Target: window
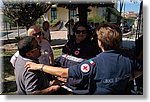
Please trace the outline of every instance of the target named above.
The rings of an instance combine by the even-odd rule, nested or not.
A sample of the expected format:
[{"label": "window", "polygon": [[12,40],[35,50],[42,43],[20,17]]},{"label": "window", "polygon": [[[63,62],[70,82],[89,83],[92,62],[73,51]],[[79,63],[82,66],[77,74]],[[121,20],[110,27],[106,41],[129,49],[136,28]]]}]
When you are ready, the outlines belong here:
[{"label": "window", "polygon": [[70,18],[72,18],[76,17],[76,9],[71,9],[70,12]]},{"label": "window", "polygon": [[51,8],[51,20],[53,20],[57,19],[57,13],[56,8]]}]

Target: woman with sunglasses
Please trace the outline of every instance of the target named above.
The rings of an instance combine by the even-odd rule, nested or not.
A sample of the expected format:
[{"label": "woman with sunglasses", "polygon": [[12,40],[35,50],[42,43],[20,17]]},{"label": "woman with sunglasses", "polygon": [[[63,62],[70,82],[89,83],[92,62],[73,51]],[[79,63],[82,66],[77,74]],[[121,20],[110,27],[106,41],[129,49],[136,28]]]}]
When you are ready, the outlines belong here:
[{"label": "woman with sunglasses", "polygon": [[[99,52],[98,48],[96,48],[96,47],[91,40],[90,37],[89,29],[87,25],[77,22],[74,27],[74,39],[70,39],[67,43],[63,48],[62,52],[65,54],[67,54],[64,56],[68,57],[66,55],[70,55],[75,57],[85,59],[89,59],[96,56]],[[71,88],[73,93],[76,94],[87,94],[88,92],[88,86],[87,82],[83,81],[85,80],[73,78],[68,78],[67,81],[68,83],[65,85],[70,88]],[[64,61],[63,64],[64,66]],[[68,65],[70,64],[69,62]],[[60,63],[62,63],[61,61]]]},{"label": "woman with sunglasses", "polygon": [[89,38],[88,35],[89,37],[89,30],[87,26],[88,25],[81,24],[83,23],[78,23],[77,26],[74,27],[74,35],[75,35],[74,39],[69,40],[63,48],[62,53],[74,56],[79,58],[88,59],[89,59],[96,56],[97,55],[99,51],[98,52],[98,48],[95,47],[92,42]]}]

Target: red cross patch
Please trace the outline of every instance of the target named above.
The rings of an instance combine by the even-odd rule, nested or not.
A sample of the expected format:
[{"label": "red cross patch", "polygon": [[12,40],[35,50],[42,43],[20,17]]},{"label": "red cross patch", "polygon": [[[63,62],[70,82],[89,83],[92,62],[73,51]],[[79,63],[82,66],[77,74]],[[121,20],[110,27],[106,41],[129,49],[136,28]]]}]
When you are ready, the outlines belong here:
[{"label": "red cross patch", "polygon": [[81,67],[81,71],[85,73],[89,72],[90,68],[91,67],[87,64],[82,64]]},{"label": "red cross patch", "polygon": [[74,54],[77,55],[79,54],[79,51],[75,51]]}]

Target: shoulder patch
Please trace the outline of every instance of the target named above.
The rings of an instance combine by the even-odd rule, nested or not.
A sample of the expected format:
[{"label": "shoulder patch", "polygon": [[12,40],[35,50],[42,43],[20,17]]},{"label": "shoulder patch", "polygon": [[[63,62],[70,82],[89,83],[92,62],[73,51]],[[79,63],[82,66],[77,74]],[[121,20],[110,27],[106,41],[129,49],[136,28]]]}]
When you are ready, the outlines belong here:
[{"label": "shoulder patch", "polygon": [[88,60],[90,64],[94,66],[95,64],[95,62],[94,61],[90,59],[91,60]]},{"label": "shoulder patch", "polygon": [[89,72],[90,70],[90,66],[87,64],[82,64],[81,67],[81,71],[85,73]]}]

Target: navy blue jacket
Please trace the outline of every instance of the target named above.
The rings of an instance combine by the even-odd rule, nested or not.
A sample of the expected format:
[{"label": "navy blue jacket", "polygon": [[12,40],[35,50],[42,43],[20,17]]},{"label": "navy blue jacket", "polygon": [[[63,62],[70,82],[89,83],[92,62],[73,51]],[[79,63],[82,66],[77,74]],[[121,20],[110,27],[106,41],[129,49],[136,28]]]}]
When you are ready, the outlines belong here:
[{"label": "navy blue jacket", "polygon": [[77,65],[69,67],[69,73],[68,71],[69,78],[74,78],[81,79],[83,80],[83,84],[87,84],[88,82],[88,94],[99,94],[97,95],[106,94],[125,94],[125,93],[129,79],[130,78],[132,74],[134,69],[138,68],[136,61],[128,56],[124,53],[120,52],[121,51],[109,50],[111,51],[106,51],[101,53],[94,58],[85,61]]}]

